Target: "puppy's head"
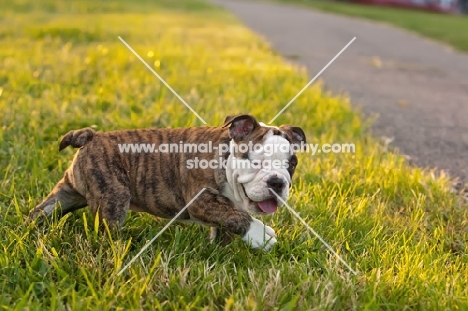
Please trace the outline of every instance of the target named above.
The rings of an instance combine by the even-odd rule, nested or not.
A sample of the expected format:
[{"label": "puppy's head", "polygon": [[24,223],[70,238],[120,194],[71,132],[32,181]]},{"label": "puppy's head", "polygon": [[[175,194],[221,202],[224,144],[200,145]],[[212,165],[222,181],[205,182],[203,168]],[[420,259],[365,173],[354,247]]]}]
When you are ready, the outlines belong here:
[{"label": "puppy's head", "polygon": [[229,127],[229,135],[231,139],[229,156],[226,171],[228,182],[233,190],[234,202],[253,213],[268,214],[275,212],[282,203],[272,191],[273,191],[285,201],[288,199],[291,180],[298,162],[295,152],[306,142],[305,134],[301,128],[288,125],[283,125],[279,127],[268,126],[258,121],[251,115],[239,115],[235,116],[227,116],[223,127]]}]

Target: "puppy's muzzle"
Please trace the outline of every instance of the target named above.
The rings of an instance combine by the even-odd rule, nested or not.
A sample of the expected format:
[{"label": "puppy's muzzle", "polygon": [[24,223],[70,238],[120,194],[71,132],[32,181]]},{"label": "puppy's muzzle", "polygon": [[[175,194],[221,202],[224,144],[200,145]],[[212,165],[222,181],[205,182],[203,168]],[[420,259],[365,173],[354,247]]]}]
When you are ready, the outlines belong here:
[{"label": "puppy's muzzle", "polygon": [[266,182],[268,187],[270,188],[277,193],[281,193],[286,185],[286,183],[283,179],[276,176],[272,176],[274,177],[270,177]]}]

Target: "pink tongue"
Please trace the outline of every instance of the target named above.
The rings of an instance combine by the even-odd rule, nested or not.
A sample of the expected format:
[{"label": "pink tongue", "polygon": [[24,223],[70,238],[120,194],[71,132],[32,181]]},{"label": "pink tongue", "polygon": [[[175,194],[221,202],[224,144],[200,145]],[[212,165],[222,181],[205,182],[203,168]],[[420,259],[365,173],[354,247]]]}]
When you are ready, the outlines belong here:
[{"label": "pink tongue", "polygon": [[269,214],[276,212],[278,208],[276,200],[275,200],[272,198],[261,202],[258,202],[258,204],[261,210],[266,213]]}]

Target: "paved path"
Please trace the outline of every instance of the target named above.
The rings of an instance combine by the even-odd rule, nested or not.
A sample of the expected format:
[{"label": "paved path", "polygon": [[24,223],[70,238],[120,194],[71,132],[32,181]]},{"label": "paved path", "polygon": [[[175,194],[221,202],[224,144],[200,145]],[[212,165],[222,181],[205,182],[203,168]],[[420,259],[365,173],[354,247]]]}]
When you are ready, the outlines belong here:
[{"label": "paved path", "polygon": [[379,136],[394,137],[393,145],[399,148],[402,153],[410,156],[414,163],[424,167],[437,167],[445,170],[468,183],[468,55],[453,52],[447,47],[393,27],[347,17],[323,13],[303,8],[278,4],[252,2],[233,0],[213,0],[213,2],[226,7],[239,17],[247,26],[267,39],[273,47],[287,58],[293,59],[307,66],[311,77],[317,73],[356,35],[356,40],[322,75],[327,87],[336,93],[340,92],[349,94],[354,105],[361,107],[366,114],[379,116],[373,129],[374,133]]}]

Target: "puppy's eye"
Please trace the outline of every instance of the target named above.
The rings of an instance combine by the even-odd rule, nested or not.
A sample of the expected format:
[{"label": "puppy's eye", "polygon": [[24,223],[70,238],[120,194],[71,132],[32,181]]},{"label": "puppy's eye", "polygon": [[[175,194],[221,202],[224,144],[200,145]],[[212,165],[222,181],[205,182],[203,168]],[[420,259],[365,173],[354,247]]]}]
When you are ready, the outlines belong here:
[{"label": "puppy's eye", "polygon": [[297,162],[297,157],[294,155],[290,158],[289,163],[289,168],[291,169],[295,169],[297,165],[298,161]]},{"label": "puppy's eye", "polygon": [[289,160],[288,166],[287,170],[290,175],[291,179],[295,171],[296,167],[296,166],[298,162],[296,155],[293,155]]}]

